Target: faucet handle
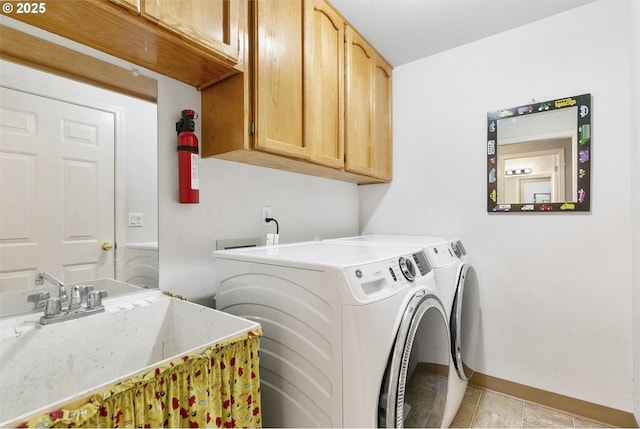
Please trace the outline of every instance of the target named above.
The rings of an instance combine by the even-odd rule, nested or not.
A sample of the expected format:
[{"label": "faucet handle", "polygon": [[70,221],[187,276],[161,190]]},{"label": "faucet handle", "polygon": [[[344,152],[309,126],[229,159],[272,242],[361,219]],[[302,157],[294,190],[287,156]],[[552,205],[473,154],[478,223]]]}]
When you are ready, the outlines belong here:
[{"label": "faucet handle", "polygon": [[45,317],[52,317],[57,315],[62,312],[62,306],[61,301],[59,297],[54,297],[46,299],[44,311]]},{"label": "faucet handle", "polygon": [[68,310],[72,310],[76,309],[80,307],[82,301],[81,290],[79,286],[75,285],[72,289],[70,294]]},{"label": "faucet handle", "polygon": [[94,290],[94,285],[77,285],[78,288],[80,293],[80,302],[85,304],[88,300],[88,293]]},{"label": "faucet handle", "polygon": [[34,310],[37,310],[45,307],[45,301],[50,298],[50,293],[47,291],[42,291],[44,292],[35,293],[27,296],[27,302],[34,302]]},{"label": "faucet handle", "polygon": [[105,290],[99,290],[95,291],[91,291],[88,293],[87,304],[87,305],[89,309],[94,309],[102,306],[102,299],[107,296],[107,291]]}]

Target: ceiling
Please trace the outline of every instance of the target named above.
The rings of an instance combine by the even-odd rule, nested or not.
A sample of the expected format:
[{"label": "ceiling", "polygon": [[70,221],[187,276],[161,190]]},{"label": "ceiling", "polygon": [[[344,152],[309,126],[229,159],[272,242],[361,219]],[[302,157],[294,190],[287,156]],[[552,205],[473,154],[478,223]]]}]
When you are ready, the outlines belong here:
[{"label": "ceiling", "polygon": [[364,37],[394,66],[400,65],[517,27],[591,2],[596,0],[331,0],[331,2]]}]

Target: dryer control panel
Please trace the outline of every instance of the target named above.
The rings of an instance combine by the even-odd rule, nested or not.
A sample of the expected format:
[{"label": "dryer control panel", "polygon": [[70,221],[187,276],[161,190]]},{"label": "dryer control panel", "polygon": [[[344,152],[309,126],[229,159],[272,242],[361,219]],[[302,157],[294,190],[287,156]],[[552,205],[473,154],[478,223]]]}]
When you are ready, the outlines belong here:
[{"label": "dryer control panel", "polygon": [[399,290],[407,287],[411,287],[426,276],[432,276],[432,269],[423,250],[410,254],[404,255],[388,260],[356,267],[350,267],[345,270],[354,295],[360,300],[367,300],[383,298],[395,294]]},{"label": "dryer control panel", "polygon": [[432,266],[437,268],[446,266],[450,264],[457,263],[466,255],[466,250],[459,239],[458,241],[448,242],[429,247],[427,250],[429,259]]},{"label": "dryer control panel", "polygon": [[428,273],[432,271],[432,268],[428,261],[428,260],[424,251],[420,251],[422,252],[415,253],[413,256],[414,260],[420,271],[423,276],[428,274]]}]

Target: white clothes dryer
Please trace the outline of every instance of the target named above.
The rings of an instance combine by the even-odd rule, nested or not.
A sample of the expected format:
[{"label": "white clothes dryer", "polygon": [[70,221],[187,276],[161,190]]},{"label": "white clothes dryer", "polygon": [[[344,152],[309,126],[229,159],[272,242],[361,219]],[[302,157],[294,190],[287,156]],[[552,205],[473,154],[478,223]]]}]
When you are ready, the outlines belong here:
[{"label": "white clothes dryer", "polygon": [[479,286],[476,271],[467,260],[466,251],[460,240],[433,236],[377,235],[364,235],[366,236],[349,237],[326,241],[331,242],[372,243],[419,246],[424,250],[435,275],[439,295],[442,300],[449,320],[451,357],[447,404],[443,421],[443,427],[449,427],[457,412],[464,396],[468,382],[472,375],[476,366],[478,335],[480,319]]},{"label": "white clothes dryer", "polygon": [[438,296],[434,277],[423,249],[417,246],[371,245],[319,242],[308,242],[276,246],[227,250],[214,252],[218,280],[216,300],[219,309],[261,323],[263,331],[260,354],[260,369],[263,423],[264,427],[352,427],[401,426],[410,418],[415,419],[430,406],[428,417],[439,426],[444,416],[447,397],[447,373],[440,383],[434,383],[429,402],[416,391],[423,388],[422,383],[413,385],[416,350],[428,350],[432,367],[450,366],[450,354],[440,346],[444,341],[449,346],[449,330],[446,312]]}]

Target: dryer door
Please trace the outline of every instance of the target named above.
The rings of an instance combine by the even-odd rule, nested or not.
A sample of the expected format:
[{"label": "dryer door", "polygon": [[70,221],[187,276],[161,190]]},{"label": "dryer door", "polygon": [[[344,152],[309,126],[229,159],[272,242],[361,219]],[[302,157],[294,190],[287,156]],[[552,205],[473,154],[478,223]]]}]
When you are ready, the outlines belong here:
[{"label": "dryer door", "polygon": [[439,299],[422,290],[416,293],[405,309],[387,367],[379,401],[379,426],[384,427],[441,427],[446,398],[450,360],[450,346],[446,314]]},{"label": "dryer door", "polygon": [[475,269],[470,264],[462,264],[459,269],[457,287],[450,319],[451,339],[451,350],[456,370],[461,380],[469,380],[475,369],[477,353],[478,331],[480,313],[479,294],[479,285]]}]

